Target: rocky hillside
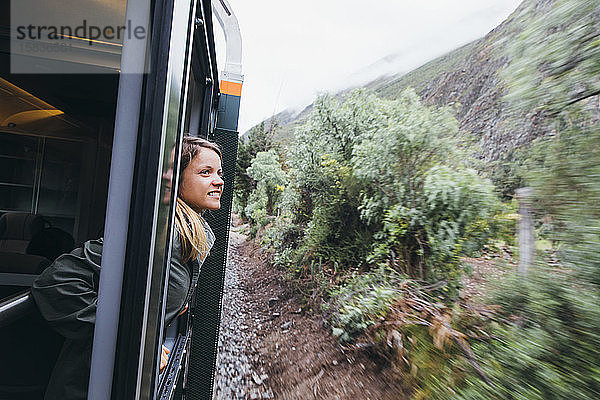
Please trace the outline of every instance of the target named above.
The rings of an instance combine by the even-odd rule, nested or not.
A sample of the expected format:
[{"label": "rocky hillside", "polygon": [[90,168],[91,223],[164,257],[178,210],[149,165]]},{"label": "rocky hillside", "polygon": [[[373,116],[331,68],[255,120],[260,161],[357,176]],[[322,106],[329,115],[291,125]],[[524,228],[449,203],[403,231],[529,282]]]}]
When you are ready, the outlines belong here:
[{"label": "rocky hillside", "polygon": [[[459,48],[424,65],[406,74],[379,78],[365,86],[384,98],[395,99],[406,87],[413,87],[426,102],[440,106],[455,106],[457,110],[457,117],[462,131],[471,132],[478,140],[480,147],[478,154],[480,158],[487,162],[511,158],[512,150],[544,133],[536,115],[509,115],[507,108],[501,100],[506,91],[500,72],[509,61],[505,54],[505,44],[518,34],[525,19],[525,10],[533,1],[537,6],[535,12],[543,12],[548,0],[526,0],[505,21],[482,38]],[[278,122],[277,136],[284,143],[293,136],[293,129],[305,119],[312,106],[308,106],[305,110],[295,115],[285,111],[274,117]],[[267,122],[264,126],[270,126],[271,122]]]},{"label": "rocky hillside", "polygon": [[[510,115],[502,99],[506,91],[505,85],[500,75],[501,70],[509,61],[505,54],[506,44],[520,32],[526,8],[532,1],[524,1],[510,17],[484,37],[430,62],[403,76],[373,82],[367,86],[383,97],[393,99],[406,87],[412,86],[426,102],[440,106],[456,106],[458,120],[462,131],[471,132],[479,139],[480,157],[486,161],[493,161],[507,157],[513,149],[544,133],[536,115]],[[543,12],[542,4],[536,12]]]}]

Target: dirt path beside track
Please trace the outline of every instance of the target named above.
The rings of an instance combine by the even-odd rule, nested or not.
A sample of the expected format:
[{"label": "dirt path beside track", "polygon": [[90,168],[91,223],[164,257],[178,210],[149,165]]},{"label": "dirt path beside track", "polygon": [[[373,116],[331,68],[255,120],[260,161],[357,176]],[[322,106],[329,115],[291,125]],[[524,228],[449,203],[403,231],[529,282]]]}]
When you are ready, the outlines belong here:
[{"label": "dirt path beside track", "polygon": [[283,279],[280,273],[263,260],[261,250],[235,228],[231,231],[229,262],[226,277],[215,386],[215,399],[307,399],[398,400],[403,398],[398,388],[389,385],[393,380],[363,353],[358,354],[342,350],[337,341],[324,326],[321,318],[302,309]]}]

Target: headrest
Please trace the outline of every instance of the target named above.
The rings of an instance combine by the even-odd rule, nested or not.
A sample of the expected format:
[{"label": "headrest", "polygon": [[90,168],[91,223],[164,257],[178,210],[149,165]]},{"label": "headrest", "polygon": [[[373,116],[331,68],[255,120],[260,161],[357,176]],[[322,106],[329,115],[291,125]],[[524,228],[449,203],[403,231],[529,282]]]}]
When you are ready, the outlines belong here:
[{"label": "headrest", "polygon": [[0,239],[9,240],[22,240],[27,241],[31,240],[33,236],[44,228],[48,223],[41,215],[21,212],[9,212],[0,216]]},{"label": "headrest", "polygon": [[33,236],[26,249],[25,253],[42,256],[52,261],[62,254],[70,252],[74,247],[74,238],[67,232],[58,228],[51,228],[53,227],[43,229]]}]

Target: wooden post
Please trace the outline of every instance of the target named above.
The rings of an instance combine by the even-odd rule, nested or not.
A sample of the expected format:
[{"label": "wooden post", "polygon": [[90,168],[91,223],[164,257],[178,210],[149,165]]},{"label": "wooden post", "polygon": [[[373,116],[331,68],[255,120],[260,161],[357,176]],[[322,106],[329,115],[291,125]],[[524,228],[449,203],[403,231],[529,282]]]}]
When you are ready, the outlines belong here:
[{"label": "wooden post", "polygon": [[533,222],[531,210],[531,200],[533,192],[533,188],[528,187],[516,189],[516,197],[519,203],[519,224],[518,229],[519,257],[518,272],[522,274],[527,274],[528,268],[533,265],[535,253],[535,240],[533,226]]}]

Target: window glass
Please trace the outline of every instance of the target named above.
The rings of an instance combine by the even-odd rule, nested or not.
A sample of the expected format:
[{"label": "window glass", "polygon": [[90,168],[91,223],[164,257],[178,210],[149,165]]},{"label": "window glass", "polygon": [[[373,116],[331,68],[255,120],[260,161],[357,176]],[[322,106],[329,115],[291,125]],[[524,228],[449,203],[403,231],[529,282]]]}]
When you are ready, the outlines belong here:
[{"label": "window glass", "polygon": [[80,177],[82,170],[82,162],[83,146],[82,142],[4,133],[0,133],[0,194],[0,211],[5,212],[24,212],[43,215],[54,227],[62,229],[73,235],[79,209]]},{"label": "window glass", "polygon": [[81,167],[82,143],[47,139],[43,151],[41,179],[37,212],[43,215],[52,222],[53,226],[61,228],[72,234],[78,209],[78,201]]},{"label": "window glass", "polygon": [[21,211],[28,212],[32,211],[35,179],[35,169],[37,154],[38,142],[37,138],[25,136],[21,137],[4,133],[0,133],[0,172],[0,211]]}]

